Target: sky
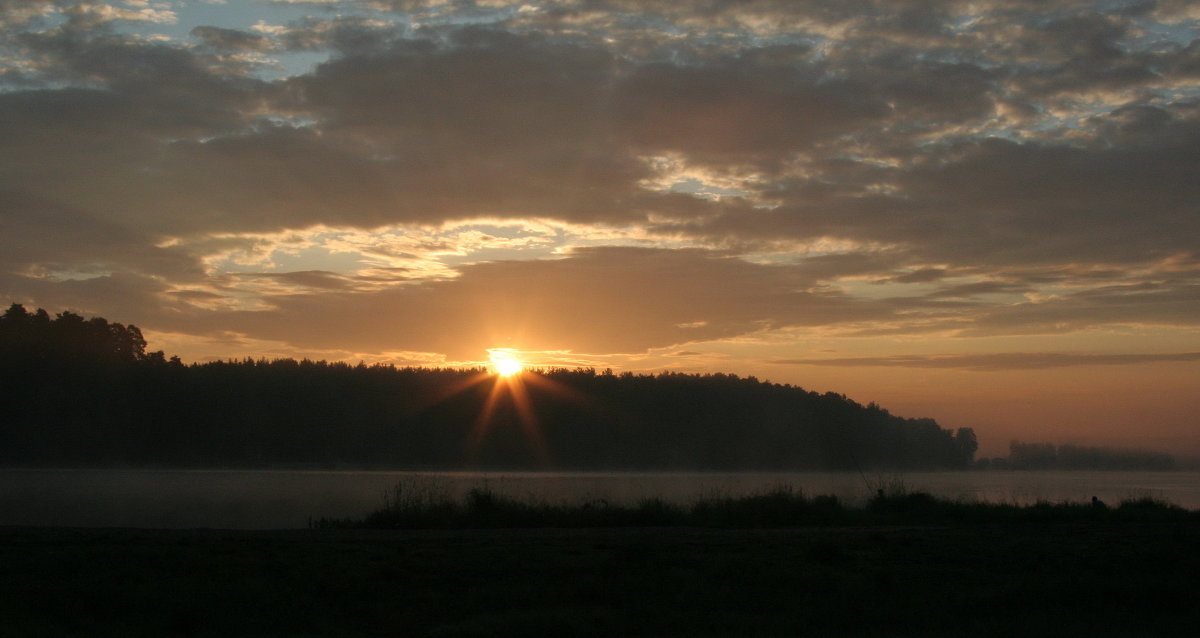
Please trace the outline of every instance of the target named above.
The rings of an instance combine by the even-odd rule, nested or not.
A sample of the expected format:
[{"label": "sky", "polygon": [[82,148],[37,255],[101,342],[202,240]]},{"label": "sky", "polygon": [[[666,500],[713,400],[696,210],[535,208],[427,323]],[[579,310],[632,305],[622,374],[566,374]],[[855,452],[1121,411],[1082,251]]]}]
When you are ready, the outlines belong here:
[{"label": "sky", "polygon": [[489,361],[489,349],[510,349],[531,365],[640,371],[727,372],[876,402],[902,416],[935,417],[943,427],[975,427],[984,455],[1004,455],[1010,439],[1200,452],[1200,4],[1183,0],[1082,2],[843,0],[532,0],[152,1],[0,0],[0,300],[138,325],[155,348],[196,362],[234,357],[288,357],[433,366],[473,366]]}]

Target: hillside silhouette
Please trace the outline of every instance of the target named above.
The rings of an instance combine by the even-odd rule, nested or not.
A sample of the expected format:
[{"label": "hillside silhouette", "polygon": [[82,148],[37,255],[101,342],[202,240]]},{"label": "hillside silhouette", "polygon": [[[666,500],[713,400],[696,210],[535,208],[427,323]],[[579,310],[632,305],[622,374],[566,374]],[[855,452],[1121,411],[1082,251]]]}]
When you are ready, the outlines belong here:
[{"label": "hillside silhouette", "polygon": [[696,469],[701,470],[795,469],[850,470],[872,468],[907,469],[963,468],[971,465],[977,445],[972,429],[944,430],[933,419],[900,418],[874,404],[863,406],[843,396],[723,374],[617,374],[589,369],[528,371],[505,382],[481,369],[410,368],[288,359],[226,361],[187,365],[161,352],[148,352],[138,328],[65,312],[54,316],[13,304],[0,318],[0,464],[30,466],[282,466],[424,468]]}]

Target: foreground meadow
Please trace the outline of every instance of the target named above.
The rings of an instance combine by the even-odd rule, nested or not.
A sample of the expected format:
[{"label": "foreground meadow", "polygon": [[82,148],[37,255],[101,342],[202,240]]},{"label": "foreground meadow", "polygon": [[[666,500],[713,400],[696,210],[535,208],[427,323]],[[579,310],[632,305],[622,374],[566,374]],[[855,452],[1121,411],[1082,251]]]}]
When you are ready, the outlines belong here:
[{"label": "foreground meadow", "polygon": [[882,520],[851,526],[832,524],[802,526],[502,527],[487,529],[323,529],[263,531],[0,528],[0,634],[15,636],[385,636],[663,636],[805,635],[822,636],[1190,636],[1200,621],[1200,523],[1191,512],[1142,504],[1142,514],[1117,516],[1118,508],[1098,514],[899,523]]}]

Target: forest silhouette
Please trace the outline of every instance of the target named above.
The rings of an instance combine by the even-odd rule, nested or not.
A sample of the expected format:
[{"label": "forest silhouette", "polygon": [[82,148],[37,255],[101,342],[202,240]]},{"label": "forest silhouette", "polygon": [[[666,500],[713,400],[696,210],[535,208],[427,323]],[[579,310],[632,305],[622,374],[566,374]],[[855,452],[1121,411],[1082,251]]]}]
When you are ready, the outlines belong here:
[{"label": "forest silhouette", "polygon": [[178,358],[148,351],[139,328],[65,312],[55,315],[14,304],[0,318],[0,464],[44,466],[332,467],[530,469],[818,469],[827,470],[964,468],[971,464],[978,444],[971,428],[948,431],[929,418],[901,418],[872,403],[865,407],[844,396],[724,374],[618,374],[590,369],[524,371],[519,393],[496,386],[503,382],[483,369],[416,368],[286,359],[224,361],[185,365]]},{"label": "forest silhouette", "polygon": [[1173,455],[1150,450],[1073,445],[1056,445],[1048,443],[1031,443],[1012,440],[1008,459],[1001,460],[1000,467],[1021,470],[1157,470],[1162,471],[1179,469],[1180,465]]}]

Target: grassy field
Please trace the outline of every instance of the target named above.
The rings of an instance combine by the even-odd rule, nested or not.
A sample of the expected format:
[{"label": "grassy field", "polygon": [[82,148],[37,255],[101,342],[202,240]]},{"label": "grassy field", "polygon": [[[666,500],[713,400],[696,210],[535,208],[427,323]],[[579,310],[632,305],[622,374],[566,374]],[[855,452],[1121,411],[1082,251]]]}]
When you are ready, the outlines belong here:
[{"label": "grassy field", "polygon": [[1171,520],[1037,521],[967,522],[942,525],[879,525],[760,529],[679,527],[410,530],[320,529],[267,532],[0,528],[0,634],[7,636],[576,636],[1191,636],[1200,622],[1200,523],[1190,517]]},{"label": "grassy field", "polygon": [[1081,522],[1099,523],[1200,521],[1200,511],[1192,511],[1153,497],[1130,498],[1111,508],[1101,502],[1041,502],[1022,504],[953,500],[906,488],[902,483],[883,490],[860,506],[849,506],[833,495],[812,496],[784,485],[759,493],[736,496],[713,494],[683,504],[650,497],[634,503],[610,503],[602,499],[589,502],[554,502],[512,498],[485,488],[472,488],[461,498],[450,497],[448,493],[402,482],[388,495],[383,506],[359,519],[318,519],[310,521],[310,527],[329,529],[434,529],[497,528],[682,527],[746,529],[825,526],[978,524],[982,523]]}]

